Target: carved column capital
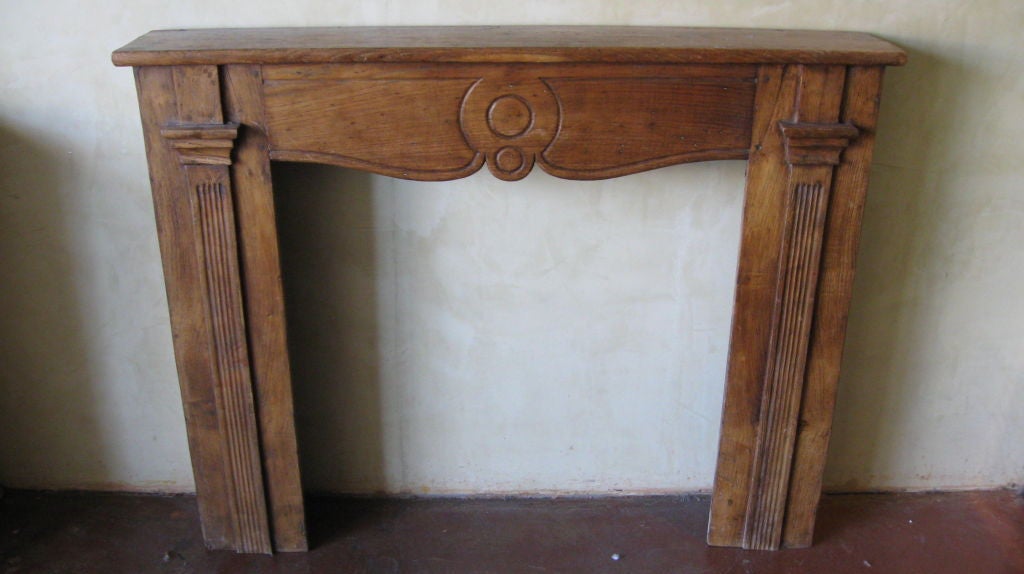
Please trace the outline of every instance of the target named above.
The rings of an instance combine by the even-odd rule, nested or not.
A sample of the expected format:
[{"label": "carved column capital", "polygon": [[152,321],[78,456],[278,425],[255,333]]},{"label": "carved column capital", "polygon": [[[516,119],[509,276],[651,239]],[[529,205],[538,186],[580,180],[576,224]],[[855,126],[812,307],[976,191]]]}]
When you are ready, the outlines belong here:
[{"label": "carved column capital", "polygon": [[779,121],[779,125],[782,133],[785,149],[785,157],[788,164],[793,165],[839,165],[842,152],[859,133],[858,128],[846,123],[816,123]]},{"label": "carved column capital", "polygon": [[231,165],[231,153],[234,147],[234,141],[237,137],[239,127],[236,122],[226,124],[183,124],[169,125],[161,128],[160,133],[164,138],[168,139],[178,155],[178,159],[182,165],[217,165],[226,166]]}]

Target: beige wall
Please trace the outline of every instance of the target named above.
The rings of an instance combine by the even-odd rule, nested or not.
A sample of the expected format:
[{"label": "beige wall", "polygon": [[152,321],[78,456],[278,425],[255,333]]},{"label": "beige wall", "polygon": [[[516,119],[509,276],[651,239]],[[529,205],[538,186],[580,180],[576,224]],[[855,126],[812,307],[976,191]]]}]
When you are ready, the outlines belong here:
[{"label": "beige wall", "polygon": [[[9,2],[0,21],[0,461],[0,482],[11,486],[189,490],[192,486],[131,72],[110,66],[108,52],[150,28],[349,24],[636,24],[829,28],[874,32],[908,49],[911,64],[888,74],[827,484],[836,489],[981,487],[1020,482],[1024,476],[1024,301],[1024,160],[1016,141],[1024,131],[1024,5],[1018,1],[590,1],[484,3],[475,1],[281,2],[62,2]],[[277,167],[304,469],[308,486],[325,491],[540,492],[678,491],[709,488],[713,475],[740,214],[743,163],[722,162],[669,168],[618,180],[580,184],[536,173],[516,185],[499,182],[484,173],[454,183],[418,184],[324,168]]]}]

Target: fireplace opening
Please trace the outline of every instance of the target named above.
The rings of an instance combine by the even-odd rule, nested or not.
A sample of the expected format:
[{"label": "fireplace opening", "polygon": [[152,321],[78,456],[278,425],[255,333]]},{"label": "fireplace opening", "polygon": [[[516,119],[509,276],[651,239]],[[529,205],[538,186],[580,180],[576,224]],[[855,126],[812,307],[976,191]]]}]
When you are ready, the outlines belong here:
[{"label": "fireplace opening", "polygon": [[710,491],[714,474],[734,290],[745,162],[729,161],[676,166],[611,180],[584,182],[557,179],[538,170],[515,185],[495,179],[484,171],[463,180],[431,183],[406,181],[323,165],[274,162],[273,171],[303,484],[306,493],[412,495],[609,495]]}]

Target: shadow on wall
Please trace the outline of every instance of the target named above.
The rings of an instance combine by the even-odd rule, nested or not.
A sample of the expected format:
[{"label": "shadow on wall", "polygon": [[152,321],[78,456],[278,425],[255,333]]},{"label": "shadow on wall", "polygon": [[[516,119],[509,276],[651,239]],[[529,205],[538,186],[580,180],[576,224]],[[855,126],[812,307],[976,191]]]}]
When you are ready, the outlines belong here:
[{"label": "shadow on wall", "polygon": [[[908,479],[926,483],[931,478],[918,462],[899,464],[917,454],[907,450],[907,433],[935,421],[914,420],[916,402],[943,400],[927,387],[933,370],[926,366],[944,358],[933,356],[937,347],[928,341],[944,326],[939,322],[943,314],[937,286],[961,271],[951,263],[949,246],[971,238],[957,236],[947,217],[957,195],[971,192],[959,187],[947,168],[963,167],[965,159],[954,154],[967,110],[966,91],[974,67],[912,47],[914,42],[892,39],[908,50],[909,62],[904,68],[889,69],[884,86],[877,144],[875,152],[847,338],[833,435],[824,484],[829,491],[864,491],[906,486]],[[1017,440],[1008,428],[1001,436],[986,437],[996,441]],[[931,487],[953,486],[931,483]]]},{"label": "shadow on wall", "polygon": [[[383,385],[379,309],[380,291],[389,287],[379,280],[376,238],[376,187],[387,181],[368,173],[321,165],[273,163],[273,175],[281,251],[300,459],[317,463],[302,465],[303,481],[309,492],[330,484],[332,491],[369,492],[385,484],[382,389]],[[337,484],[338,477],[344,477],[344,484]]]},{"label": "shadow on wall", "polygon": [[74,256],[69,193],[75,189],[72,159],[57,146],[14,130],[0,122],[0,317],[0,483],[13,487],[52,488],[66,485],[53,483],[54,478],[84,483],[103,482],[107,477],[105,449],[109,447],[109,437],[104,437],[97,407],[93,353],[82,312],[86,308],[75,278],[81,275],[81,262]]}]

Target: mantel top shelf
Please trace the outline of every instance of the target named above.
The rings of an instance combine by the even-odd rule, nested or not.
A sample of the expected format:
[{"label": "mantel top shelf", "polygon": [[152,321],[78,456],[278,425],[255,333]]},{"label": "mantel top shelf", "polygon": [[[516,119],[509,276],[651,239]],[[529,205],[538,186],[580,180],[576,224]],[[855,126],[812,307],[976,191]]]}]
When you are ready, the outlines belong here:
[{"label": "mantel top shelf", "polygon": [[904,65],[906,53],[893,44],[864,33],[836,31],[608,26],[519,26],[459,27],[367,27],[162,30],[150,32],[112,53],[115,65],[123,66],[211,64],[295,64],[368,62],[441,63],[653,63],[758,64],[769,63],[867,65]]}]

